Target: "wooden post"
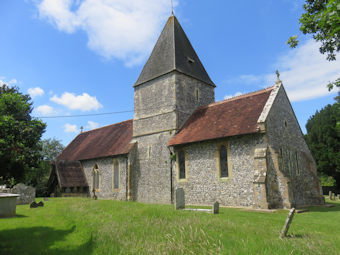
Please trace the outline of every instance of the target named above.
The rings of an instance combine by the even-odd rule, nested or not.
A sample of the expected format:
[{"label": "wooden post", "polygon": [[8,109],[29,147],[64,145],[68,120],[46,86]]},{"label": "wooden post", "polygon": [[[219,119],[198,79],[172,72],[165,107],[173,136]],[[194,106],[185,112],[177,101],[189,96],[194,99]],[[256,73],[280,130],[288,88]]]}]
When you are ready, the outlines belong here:
[{"label": "wooden post", "polygon": [[280,235],[280,238],[282,238],[286,237],[288,231],[291,223],[292,222],[295,211],[295,208],[292,208],[289,213],[283,228]]}]

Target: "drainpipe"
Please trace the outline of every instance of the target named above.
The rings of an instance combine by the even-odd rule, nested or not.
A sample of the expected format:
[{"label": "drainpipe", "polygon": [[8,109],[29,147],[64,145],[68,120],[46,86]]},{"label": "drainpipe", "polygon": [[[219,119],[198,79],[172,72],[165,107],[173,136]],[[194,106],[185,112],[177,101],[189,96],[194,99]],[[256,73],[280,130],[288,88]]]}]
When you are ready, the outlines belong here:
[{"label": "drainpipe", "polygon": [[128,156],[127,155],[126,162],[127,169],[126,174],[127,174],[126,181],[127,192],[126,193],[126,200],[129,201],[131,200],[131,166],[130,161]]},{"label": "drainpipe", "polygon": [[173,161],[172,158],[173,153],[169,147],[168,146],[169,153],[170,151],[169,157],[170,155],[170,184],[171,200],[171,204],[173,204],[173,173],[172,169],[173,171],[172,164],[173,166],[172,161]]}]

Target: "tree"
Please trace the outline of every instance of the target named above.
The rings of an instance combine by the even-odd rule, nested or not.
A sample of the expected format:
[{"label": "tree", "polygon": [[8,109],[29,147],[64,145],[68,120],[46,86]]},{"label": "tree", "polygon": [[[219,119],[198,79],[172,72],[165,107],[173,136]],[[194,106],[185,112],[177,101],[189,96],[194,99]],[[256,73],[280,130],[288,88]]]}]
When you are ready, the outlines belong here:
[{"label": "tree", "polygon": [[307,133],[305,138],[308,145],[316,161],[319,176],[325,179],[329,176],[333,177],[336,181],[337,187],[340,187],[340,131],[337,126],[340,120],[340,101],[338,101],[332,105],[328,105],[319,111],[316,112],[308,121],[306,125]]},{"label": "tree", "polygon": [[[307,0],[303,7],[305,11],[300,18],[299,21],[301,25],[300,28],[303,34],[312,34],[315,40],[322,43],[319,50],[323,54],[327,53],[327,58],[330,62],[336,60],[336,53],[340,51],[340,0]],[[287,43],[290,47],[294,48],[298,45],[298,41],[297,36],[293,36],[288,39]],[[329,91],[334,87],[340,87],[340,77],[338,79],[328,84]]]},{"label": "tree", "polygon": [[46,124],[41,121],[31,117],[31,113],[33,109],[30,96],[20,93],[17,87],[9,87],[5,84],[0,87],[0,175],[5,180],[13,179],[17,182],[25,182],[25,175],[34,170],[38,167],[41,159],[41,146],[39,142],[46,127]]},{"label": "tree", "polygon": [[26,178],[30,184],[36,188],[36,196],[49,196],[48,192],[47,187],[49,176],[50,176],[51,168],[50,162],[56,158],[56,157],[64,148],[60,141],[54,138],[53,139],[49,138],[50,139],[45,139],[40,141],[41,151],[40,150],[41,155],[41,159],[39,166],[35,171],[29,172],[29,176],[26,176]]}]

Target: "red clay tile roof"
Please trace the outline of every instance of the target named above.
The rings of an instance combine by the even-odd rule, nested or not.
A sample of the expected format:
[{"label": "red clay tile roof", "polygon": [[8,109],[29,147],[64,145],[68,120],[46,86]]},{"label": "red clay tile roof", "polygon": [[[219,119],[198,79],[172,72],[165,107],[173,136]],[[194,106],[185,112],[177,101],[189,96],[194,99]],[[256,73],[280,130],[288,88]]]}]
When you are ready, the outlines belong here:
[{"label": "red clay tile roof", "polygon": [[169,141],[168,146],[172,146],[176,145],[189,143],[215,139],[239,135],[254,133],[258,131],[257,124],[258,119],[262,111],[273,88],[271,87],[266,89],[247,94],[198,108],[190,117],[179,132]]},{"label": "red clay tile roof", "polygon": [[77,136],[62,152],[57,158],[57,160],[66,160],[70,161],[104,157],[110,156],[117,155],[127,154],[133,146],[130,142],[132,139],[132,134],[133,120],[128,120],[126,121],[107,126],[82,133]]},{"label": "red clay tile roof", "polygon": [[58,176],[58,180],[61,187],[88,187],[87,181],[86,180],[85,175],[80,162],[78,161],[70,161],[59,160],[56,164],[56,171]]}]

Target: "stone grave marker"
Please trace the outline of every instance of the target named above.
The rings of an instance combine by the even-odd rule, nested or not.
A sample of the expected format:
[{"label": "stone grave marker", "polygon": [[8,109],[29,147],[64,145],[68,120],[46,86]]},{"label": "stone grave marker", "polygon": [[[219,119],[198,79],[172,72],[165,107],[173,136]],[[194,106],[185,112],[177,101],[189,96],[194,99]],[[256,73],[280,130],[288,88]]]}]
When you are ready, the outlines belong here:
[{"label": "stone grave marker", "polygon": [[337,195],[338,200],[340,200],[340,194]]},{"label": "stone grave marker", "polygon": [[44,201],[48,201],[48,198],[46,197],[43,198]]},{"label": "stone grave marker", "polygon": [[332,200],[332,191],[329,191],[329,199]]},{"label": "stone grave marker", "polygon": [[34,188],[30,186],[26,186],[25,184],[19,183],[12,188],[12,192],[16,194],[19,194],[19,196],[17,199],[17,204],[29,204],[33,202],[35,198],[36,194],[35,188]]},{"label": "stone grave marker", "polygon": [[280,235],[280,238],[282,238],[286,237],[288,231],[290,226],[293,219],[294,214],[295,212],[295,208],[292,208],[289,213],[283,228]]},{"label": "stone grave marker", "polygon": [[213,214],[219,214],[219,202],[218,203],[217,201],[213,204],[212,209]]},{"label": "stone grave marker", "polygon": [[180,209],[184,209],[185,207],[185,196],[183,188],[177,188],[175,194],[175,208],[176,210]]}]

